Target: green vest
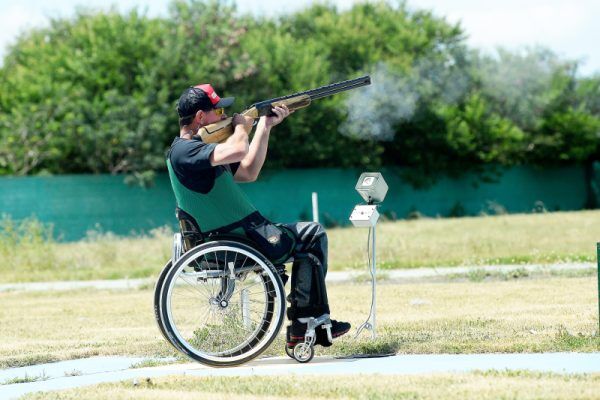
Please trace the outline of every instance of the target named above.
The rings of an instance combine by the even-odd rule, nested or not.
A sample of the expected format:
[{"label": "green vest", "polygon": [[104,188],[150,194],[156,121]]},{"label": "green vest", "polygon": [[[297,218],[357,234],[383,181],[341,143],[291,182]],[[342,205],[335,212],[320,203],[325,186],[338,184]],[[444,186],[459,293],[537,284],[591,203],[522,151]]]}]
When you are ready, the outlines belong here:
[{"label": "green vest", "polygon": [[[169,157],[167,163],[171,184],[176,198],[177,206],[181,209],[194,217],[199,225],[202,232],[208,232],[237,222],[257,211],[247,196],[234,181],[233,176],[229,170],[225,169],[220,175],[215,178],[214,187],[206,194],[198,193],[187,188],[181,183],[174,172]],[[243,229],[237,227],[232,233],[244,234]]]}]

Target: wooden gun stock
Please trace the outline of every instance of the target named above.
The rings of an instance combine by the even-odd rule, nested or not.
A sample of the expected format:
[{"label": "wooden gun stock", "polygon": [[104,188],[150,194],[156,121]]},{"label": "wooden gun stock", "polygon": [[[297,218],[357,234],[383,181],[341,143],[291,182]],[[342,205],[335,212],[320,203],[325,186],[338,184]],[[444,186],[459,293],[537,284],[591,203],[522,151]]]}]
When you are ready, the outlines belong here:
[{"label": "wooden gun stock", "polygon": [[[219,122],[201,127],[198,132],[202,139],[206,143],[220,143],[224,141],[233,134],[232,117],[219,121]],[[309,106],[311,102],[310,96],[306,95],[301,95],[281,100],[277,100],[270,103],[269,113],[272,107],[286,105],[290,111],[292,111]],[[261,115],[260,109],[254,106],[240,113],[243,115],[258,119]]]}]

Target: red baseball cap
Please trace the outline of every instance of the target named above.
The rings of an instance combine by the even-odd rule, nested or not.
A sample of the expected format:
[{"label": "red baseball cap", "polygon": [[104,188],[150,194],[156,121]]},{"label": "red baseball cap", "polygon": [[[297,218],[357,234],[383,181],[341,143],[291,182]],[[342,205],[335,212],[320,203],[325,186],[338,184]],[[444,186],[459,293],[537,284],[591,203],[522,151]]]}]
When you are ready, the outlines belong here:
[{"label": "red baseball cap", "polygon": [[195,115],[198,110],[208,110],[217,108],[228,107],[234,102],[234,97],[221,98],[210,84],[198,84],[198,85],[185,89],[179,99],[177,106],[177,110],[180,118],[186,118]]},{"label": "red baseball cap", "polygon": [[234,101],[234,97],[220,98],[214,89],[210,84],[199,84],[194,87],[202,90],[208,97],[214,108],[230,107]]}]

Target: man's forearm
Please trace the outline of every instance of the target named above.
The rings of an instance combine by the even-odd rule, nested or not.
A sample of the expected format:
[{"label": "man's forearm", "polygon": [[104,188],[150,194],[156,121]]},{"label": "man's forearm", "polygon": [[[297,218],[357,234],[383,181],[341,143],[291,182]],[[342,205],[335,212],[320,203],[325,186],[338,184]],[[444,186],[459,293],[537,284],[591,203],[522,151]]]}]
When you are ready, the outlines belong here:
[{"label": "man's forearm", "polygon": [[266,127],[264,120],[261,119],[258,124],[253,138],[250,144],[248,153],[241,163],[241,164],[255,180],[258,176],[263,165],[266,157],[270,132],[270,128]]},{"label": "man's forearm", "polygon": [[210,161],[213,166],[233,163],[236,162],[240,162],[247,156],[249,151],[248,132],[252,127],[246,127],[242,125],[235,126],[234,132],[226,141],[217,145],[211,154]]},{"label": "man's forearm", "polygon": [[246,130],[244,126],[239,125],[234,128],[234,133],[227,139],[226,143],[243,148],[244,147],[246,148],[246,152],[248,152],[249,145],[248,138],[248,134],[249,130]]}]

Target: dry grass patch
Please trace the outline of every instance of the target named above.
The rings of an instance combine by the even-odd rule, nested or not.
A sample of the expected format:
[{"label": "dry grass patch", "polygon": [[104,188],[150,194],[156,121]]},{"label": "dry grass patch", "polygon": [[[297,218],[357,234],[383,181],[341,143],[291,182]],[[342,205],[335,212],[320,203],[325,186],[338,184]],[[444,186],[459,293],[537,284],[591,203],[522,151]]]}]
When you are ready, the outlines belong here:
[{"label": "dry grass patch", "polygon": [[[541,214],[524,214],[497,216],[437,219],[425,219],[382,223],[378,225],[378,265],[382,268],[404,268],[432,266],[574,262],[595,262],[595,244],[600,236],[600,211],[582,211]],[[334,269],[359,267],[364,265],[366,244],[366,231],[358,229],[339,229],[330,231],[331,260]]]},{"label": "dry grass patch", "polygon": [[[398,352],[409,353],[539,352],[544,351],[600,351],[600,338],[597,334],[597,290],[595,277],[571,278],[554,277],[519,281],[455,282],[420,284],[382,284],[378,286],[377,322],[379,338],[373,342],[366,333],[358,341],[347,335],[330,348],[318,348],[317,354],[349,355],[353,354]],[[0,293],[0,321],[0,368],[100,355],[128,355],[156,357],[177,355],[160,335],[153,318],[152,291],[146,289],[125,291],[89,290],[38,293],[16,292]],[[370,286],[365,284],[338,284],[328,286],[333,318],[350,321],[356,327],[367,317],[370,299]],[[271,355],[283,355],[283,331],[281,336],[266,352]]]},{"label": "dry grass patch", "polygon": [[19,243],[9,246],[0,242],[0,282],[35,282],[65,280],[78,280],[140,278],[152,276],[160,271],[170,257],[170,245],[172,241],[163,229],[150,236],[125,238],[109,235],[94,239],[68,243],[47,242]]},{"label": "dry grass patch", "polygon": [[565,375],[523,372],[497,372],[492,371],[463,374],[403,375],[390,376],[372,375],[344,376],[332,376],[220,377],[207,378],[191,377],[168,377],[143,381],[134,386],[131,382],[112,383],[61,392],[43,393],[25,396],[27,400],[48,399],[64,400],[85,398],[90,400],[111,399],[165,400],[176,398],[180,400],[212,398],[227,399],[379,399],[499,399],[596,399],[600,389],[600,374]]},{"label": "dry grass patch", "polygon": [[[600,236],[600,211],[582,211],[543,214],[515,215],[452,219],[427,219],[381,223],[378,227],[378,264],[380,268],[407,268],[428,266],[541,263],[595,261],[595,244]],[[0,282],[134,278],[151,276],[158,273],[170,256],[172,239],[171,233],[164,229],[159,229],[144,237],[121,238],[110,234],[93,236],[83,241],[71,243],[58,243],[48,238],[39,225],[30,222],[19,229],[15,228],[8,234],[0,228]],[[348,227],[329,230],[330,270],[365,268],[367,230]]]},{"label": "dry grass patch", "polygon": [[85,290],[58,292],[18,292],[0,293],[0,303],[4,304],[0,311],[1,324],[0,328],[0,368],[87,357],[101,355],[146,355],[171,356],[175,353],[166,345],[154,323],[152,304],[152,294],[151,290],[114,291],[89,289]]}]

